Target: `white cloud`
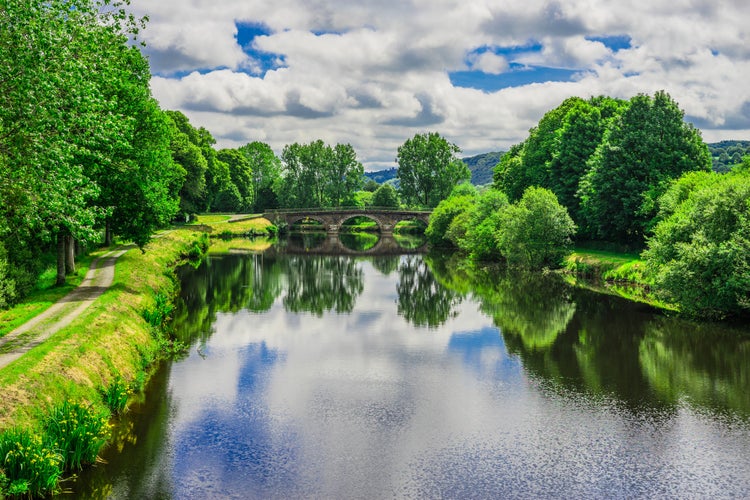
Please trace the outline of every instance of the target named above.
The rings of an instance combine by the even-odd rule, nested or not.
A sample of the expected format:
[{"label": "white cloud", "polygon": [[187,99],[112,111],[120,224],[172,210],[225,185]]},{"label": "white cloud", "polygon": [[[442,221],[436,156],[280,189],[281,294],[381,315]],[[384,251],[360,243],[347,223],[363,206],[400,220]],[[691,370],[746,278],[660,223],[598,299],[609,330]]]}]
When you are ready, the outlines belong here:
[{"label": "white cloud", "polygon": [[[150,22],[143,34],[154,73],[153,92],[164,108],[184,110],[195,125],[207,127],[222,146],[233,147],[252,140],[264,140],[279,152],[288,142],[316,140],[352,143],[368,170],[392,165],[398,146],[415,133],[435,129],[460,146],[466,154],[503,149],[523,139],[542,114],[570,96],[610,95],[626,99],[639,92],[668,91],[704,130],[706,139],[741,138],[750,125],[750,27],[750,3],[740,0],[637,0],[629,3],[604,0],[531,0],[521,3],[508,0],[422,0],[404,1],[282,0],[225,0],[220,3],[198,0],[192,2],[132,0],[135,13],[150,15]],[[542,82],[491,92],[452,86],[448,73],[468,69],[502,78],[514,62],[535,66],[581,70],[579,78],[568,82]],[[267,26],[269,34],[256,37],[247,54],[237,42],[236,22]],[[631,47],[614,50],[606,46],[606,36],[631,37]],[[285,67],[263,67],[262,56],[275,57],[281,57]],[[511,47],[531,47],[525,55],[505,53]]]}]

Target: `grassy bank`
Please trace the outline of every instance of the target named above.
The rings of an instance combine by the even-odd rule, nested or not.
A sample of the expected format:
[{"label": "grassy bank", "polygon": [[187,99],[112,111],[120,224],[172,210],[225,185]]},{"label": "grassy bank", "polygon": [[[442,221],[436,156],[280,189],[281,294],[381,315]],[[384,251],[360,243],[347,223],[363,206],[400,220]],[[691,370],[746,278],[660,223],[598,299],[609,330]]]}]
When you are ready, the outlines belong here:
[{"label": "grassy bank", "polygon": [[[73,452],[62,448],[57,437],[52,441],[57,447],[50,445],[46,440],[60,424],[52,415],[79,411],[97,421],[120,407],[124,393],[142,388],[150,368],[167,345],[143,316],[159,317],[157,298],[174,296],[176,286],[171,270],[186,256],[200,254],[206,245],[205,233],[198,227],[185,226],[162,234],[148,245],[145,254],[134,248],[118,259],[113,285],[72,323],[13,363],[0,370],[0,388],[2,395],[0,406],[0,443],[1,451],[28,454],[16,467],[26,471],[34,459],[31,450],[21,444],[24,440],[34,444],[34,454],[47,457],[48,464],[60,459],[64,470],[72,470],[64,462]],[[23,493],[23,481],[12,484],[0,475],[0,487],[11,493]],[[90,435],[103,442],[106,432],[102,429]],[[6,461],[4,467],[11,481],[11,465]],[[73,442],[72,446],[77,449],[89,445]],[[27,489],[30,493],[39,494],[37,490]]]},{"label": "grassy bank", "polygon": [[582,248],[576,248],[574,252],[564,259],[563,272],[571,284],[593,290],[602,293],[614,294],[630,300],[646,303],[659,308],[672,311],[676,310],[675,306],[659,300],[652,292],[652,283],[646,272],[646,265],[638,253],[628,253]]},{"label": "grassy bank", "polygon": [[43,312],[78,286],[83,280],[93,260],[107,251],[107,249],[102,249],[80,258],[77,262],[76,272],[68,276],[64,286],[55,286],[56,276],[56,268],[50,267],[40,276],[31,294],[14,307],[6,310],[0,310],[0,339],[6,335],[15,328]]}]

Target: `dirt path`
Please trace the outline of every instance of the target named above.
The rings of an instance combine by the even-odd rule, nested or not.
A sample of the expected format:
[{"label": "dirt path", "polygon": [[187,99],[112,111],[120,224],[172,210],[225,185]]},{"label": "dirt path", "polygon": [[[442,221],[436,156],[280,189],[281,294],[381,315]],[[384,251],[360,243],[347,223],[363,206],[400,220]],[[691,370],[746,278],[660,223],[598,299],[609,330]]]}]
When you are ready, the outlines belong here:
[{"label": "dirt path", "polygon": [[111,286],[114,280],[115,263],[118,258],[134,246],[130,245],[104,254],[93,261],[87,274],[79,286],[42,313],[16,328],[0,339],[0,368],[3,368],[46,340],[51,336],[70,324],[76,318]]}]

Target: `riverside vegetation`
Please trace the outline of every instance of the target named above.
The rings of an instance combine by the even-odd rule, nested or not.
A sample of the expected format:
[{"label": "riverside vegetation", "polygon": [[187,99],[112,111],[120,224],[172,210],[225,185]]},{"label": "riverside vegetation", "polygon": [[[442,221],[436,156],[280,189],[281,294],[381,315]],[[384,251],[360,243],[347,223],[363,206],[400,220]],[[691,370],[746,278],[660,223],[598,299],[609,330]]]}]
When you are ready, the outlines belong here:
[{"label": "riverside vegetation", "polygon": [[179,227],[162,234],[147,245],[145,254],[133,249],[119,258],[113,285],[76,320],[42,345],[0,371],[0,384],[3,388],[3,404],[0,410],[0,496],[44,496],[60,490],[59,480],[93,462],[110,436],[109,419],[124,412],[130,398],[142,390],[152,368],[159,358],[181,353],[181,344],[173,339],[164,326],[170,315],[177,284],[171,269],[184,260],[203,256],[209,245],[208,234],[262,232],[268,233],[269,223],[263,219],[230,224],[221,222]]}]

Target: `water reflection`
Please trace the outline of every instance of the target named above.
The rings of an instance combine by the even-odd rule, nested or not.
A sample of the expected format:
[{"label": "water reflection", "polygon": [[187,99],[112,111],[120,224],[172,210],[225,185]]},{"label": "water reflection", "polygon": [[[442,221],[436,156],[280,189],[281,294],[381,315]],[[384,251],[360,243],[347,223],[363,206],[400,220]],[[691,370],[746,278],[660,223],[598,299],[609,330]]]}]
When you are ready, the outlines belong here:
[{"label": "water reflection", "polygon": [[201,339],[201,347],[169,367],[149,395],[154,415],[141,417],[135,409],[137,438],[124,441],[121,454],[108,457],[111,465],[86,484],[117,498],[272,498],[445,497],[449,498],[562,497],[747,497],[750,493],[750,405],[747,394],[750,354],[747,333],[706,325],[701,327],[659,315],[646,307],[568,287],[554,276],[518,275],[468,267],[436,256],[341,257],[288,255],[272,252],[262,255],[231,255],[207,260],[201,267],[184,271],[182,303],[174,323],[184,339]]}]

